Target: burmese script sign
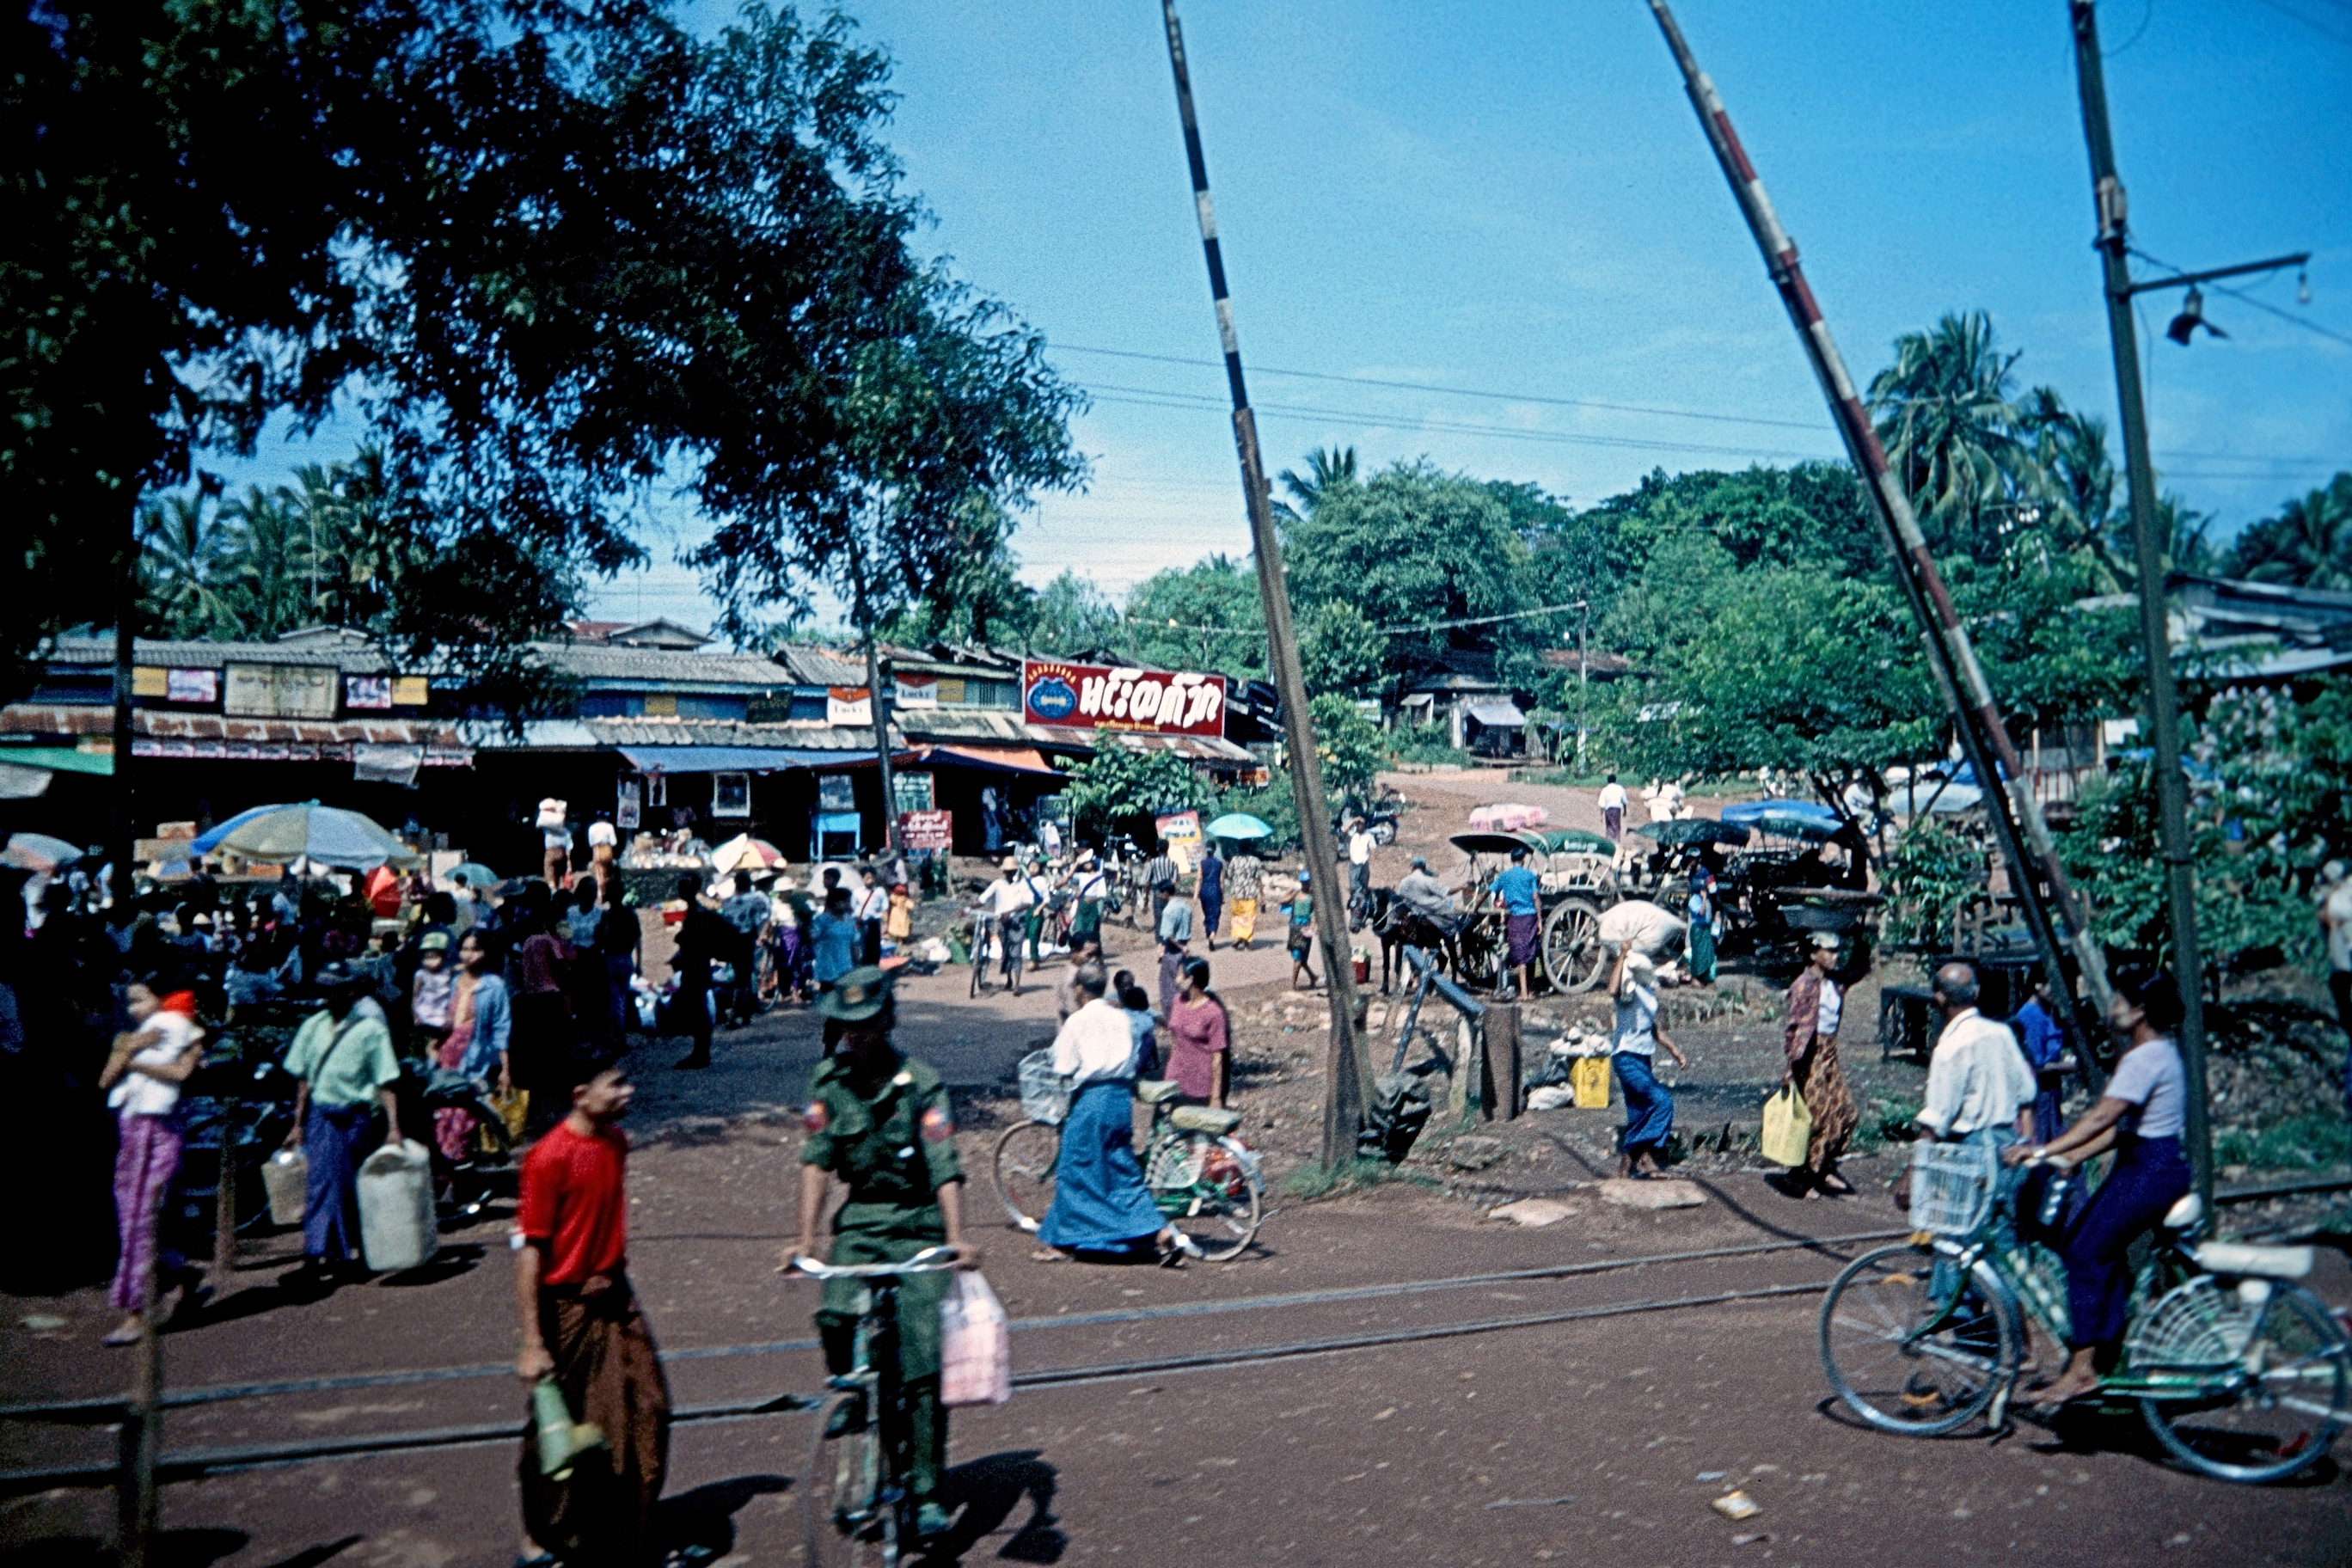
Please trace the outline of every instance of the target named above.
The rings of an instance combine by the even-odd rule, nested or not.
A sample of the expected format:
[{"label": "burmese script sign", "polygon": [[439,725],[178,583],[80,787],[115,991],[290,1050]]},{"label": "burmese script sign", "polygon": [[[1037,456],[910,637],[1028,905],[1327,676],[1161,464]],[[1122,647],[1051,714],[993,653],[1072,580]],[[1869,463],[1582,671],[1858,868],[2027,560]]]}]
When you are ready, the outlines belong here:
[{"label": "burmese script sign", "polygon": [[1026,659],[1023,670],[1024,715],[1028,722],[1049,725],[1108,729],[1222,738],[1227,682],[1223,676]]}]

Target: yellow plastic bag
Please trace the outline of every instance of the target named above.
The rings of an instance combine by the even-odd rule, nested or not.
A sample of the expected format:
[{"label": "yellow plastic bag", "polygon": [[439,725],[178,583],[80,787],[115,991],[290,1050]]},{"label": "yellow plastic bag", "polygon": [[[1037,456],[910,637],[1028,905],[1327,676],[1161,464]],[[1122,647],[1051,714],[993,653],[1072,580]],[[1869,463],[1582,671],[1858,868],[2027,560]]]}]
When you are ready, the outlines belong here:
[{"label": "yellow plastic bag", "polygon": [[1794,1167],[1806,1163],[1811,1131],[1810,1111],[1793,1085],[1785,1085],[1764,1101],[1759,1148],[1764,1159],[1784,1166]]},{"label": "yellow plastic bag", "polygon": [[1611,1100],[1611,1073],[1610,1058],[1606,1056],[1590,1056],[1577,1058],[1571,1065],[1571,1085],[1576,1107],[1580,1109],[1607,1109]]},{"label": "yellow plastic bag", "polygon": [[[510,1142],[518,1142],[521,1138],[529,1104],[529,1091],[516,1089],[504,1091],[494,1091],[489,1097],[489,1105],[499,1111],[501,1119],[505,1122]],[[478,1133],[483,1152],[496,1152],[497,1145],[486,1129]]]}]

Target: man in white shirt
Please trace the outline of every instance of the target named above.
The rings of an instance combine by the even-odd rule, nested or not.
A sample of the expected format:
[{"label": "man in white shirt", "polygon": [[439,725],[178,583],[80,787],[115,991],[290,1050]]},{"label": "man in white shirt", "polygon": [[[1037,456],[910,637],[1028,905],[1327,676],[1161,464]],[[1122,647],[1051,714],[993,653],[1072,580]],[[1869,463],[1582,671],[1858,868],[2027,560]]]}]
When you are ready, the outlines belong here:
[{"label": "man in white shirt", "polygon": [[1053,1046],[1052,1068],[1066,1081],[1071,1098],[1057,1165],[1055,1199],[1036,1232],[1047,1249],[1035,1255],[1039,1260],[1071,1258],[1080,1252],[1116,1252],[1150,1245],[1170,1263],[1179,1252],[1199,1257],[1199,1247],[1164,1218],[1154,1203],[1133,1150],[1131,1123],[1135,1071],[1133,1015],[1105,997],[1108,979],[1099,963],[1088,963],[1076,971],[1076,990],[1084,1002],[1062,1025]]},{"label": "man in white shirt", "polygon": [[1370,869],[1377,841],[1360,815],[1348,818],[1349,891],[1347,910],[1350,930],[1360,930],[1371,911]]},{"label": "man in white shirt", "polygon": [[591,871],[598,885],[600,904],[618,904],[618,895],[614,884],[616,875],[617,829],[607,813],[600,813],[587,827],[586,837],[591,857]]},{"label": "man in white shirt", "polygon": [[1020,877],[1019,862],[1009,857],[1001,863],[999,879],[982,892],[980,903],[982,909],[996,925],[1003,968],[1012,995],[1020,994],[1024,917],[1033,901],[1028,887]]},{"label": "man in white shirt", "polygon": [[1684,816],[1684,792],[1678,782],[1669,777],[1659,784],[1654,797],[1650,804],[1651,817],[1654,822],[1675,820]]},{"label": "man in white shirt", "polygon": [[[1978,1009],[1979,982],[1972,965],[1956,961],[1938,969],[1932,983],[1936,1002],[1947,1021],[1931,1055],[1924,1105],[1915,1119],[1922,1135],[1915,1147],[1915,1165],[1929,1146],[1944,1141],[1984,1145],[2001,1177],[1996,1194],[2001,1237],[2013,1237],[2014,1219],[2009,1209],[2021,1169],[1999,1163],[2000,1151],[2032,1134],[2031,1115],[2037,1090],[2036,1079],[2009,1026],[1984,1017]],[[1907,1168],[1893,1192],[1898,1208],[1909,1207],[1911,1174]]]},{"label": "man in white shirt", "polygon": [[860,926],[861,963],[872,965],[879,964],[883,922],[888,911],[888,892],[876,870],[870,867],[860,872],[861,885],[853,891],[853,917]]},{"label": "man in white shirt", "polygon": [[1610,772],[1599,795],[1597,803],[1601,814],[1604,834],[1613,843],[1622,842],[1624,815],[1628,803],[1628,795],[1614,772]]}]

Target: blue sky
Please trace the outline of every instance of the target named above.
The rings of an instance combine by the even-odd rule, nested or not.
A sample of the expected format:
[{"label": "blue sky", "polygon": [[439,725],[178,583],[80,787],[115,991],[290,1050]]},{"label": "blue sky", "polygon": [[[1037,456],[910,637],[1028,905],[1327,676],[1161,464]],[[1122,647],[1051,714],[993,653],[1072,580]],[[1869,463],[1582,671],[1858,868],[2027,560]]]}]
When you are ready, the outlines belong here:
[{"label": "blue sky", "polygon": [[[1320,445],[1354,445],[1369,466],[1422,458],[1481,477],[1532,480],[1581,506],[1625,489],[1649,471],[1840,455],[1801,353],[1641,1],[1425,5],[1364,0],[1188,0],[1181,12],[1245,360],[1276,468]],[[1046,334],[1060,369],[1097,396],[1075,429],[1096,476],[1086,494],[1045,498],[1015,537],[1025,577],[1040,584],[1068,566],[1116,595],[1156,570],[1248,545],[1158,7],[1145,0],[1032,0],[992,7],[870,0],[852,10],[894,57],[902,100],[889,136],[938,220],[925,242]],[[1857,378],[1885,364],[1893,338],[1954,309],[1989,310],[2024,384],[2052,384],[2074,405],[2110,415],[2114,393],[2065,7],[2061,0],[1925,7],[1864,0],[1807,5],[1685,0],[1676,13],[1765,180]],[[2115,0],[2101,9],[2110,102],[2137,244],[2190,269],[2311,249],[2312,305],[2299,306],[2292,272],[2242,284],[2262,302],[2352,338],[2352,0]],[[2178,296],[2144,300],[2153,446],[2167,487],[2215,516],[2224,535],[2352,463],[2352,346],[2210,292],[2206,313],[2231,335],[2182,350],[2159,338]],[[710,619],[692,576],[667,563],[677,540],[649,540],[662,564],[597,591],[596,614]],[[308,446],[273,438],[236,477],[273,482],[298,463],[342,455],[350,435],[331,428]],[[1277,369],[1405,384],[1381,386],[1277,375]]]}]

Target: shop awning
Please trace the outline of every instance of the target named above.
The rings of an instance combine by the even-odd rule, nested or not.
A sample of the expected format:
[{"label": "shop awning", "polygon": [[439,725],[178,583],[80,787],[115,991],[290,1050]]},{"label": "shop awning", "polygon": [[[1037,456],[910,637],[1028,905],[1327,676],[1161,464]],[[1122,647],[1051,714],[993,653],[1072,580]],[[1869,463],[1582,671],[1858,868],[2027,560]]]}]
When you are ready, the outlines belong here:
[{"label": "shop awning", "polygon": [[693,773],[724,772],[762,773],[801,768],[835,769],[873,764],[873,754],[829,750],[711,746],[624,746],[618,750],[631,766],[642,772],[658,771],[668,773]]},{"label": "shop awning", "polygon": [[901,759],[911,765],[961,766],[986,771],[1060,777],[1058,770],[1054,769],[1035,748],[930,745],[918,748],[912,752],[902,754]]},{"label": "shop awning", "polygon": [[1524,726],[1527,721],[1523,713],[1511,702],[1488,702],[1467,705],[1465,709],[1465,716],[1483,725],[1493,727]]}]

